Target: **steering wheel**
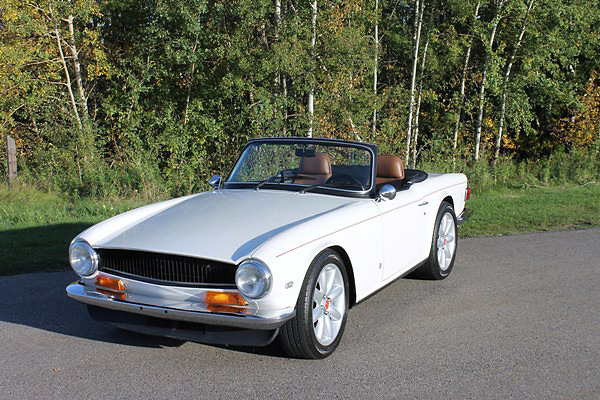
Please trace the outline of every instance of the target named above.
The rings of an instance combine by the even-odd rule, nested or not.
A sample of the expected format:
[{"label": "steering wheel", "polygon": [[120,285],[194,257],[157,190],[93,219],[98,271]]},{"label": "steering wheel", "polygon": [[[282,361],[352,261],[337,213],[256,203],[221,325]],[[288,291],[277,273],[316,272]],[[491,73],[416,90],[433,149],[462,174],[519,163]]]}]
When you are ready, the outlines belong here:
[{"label": "steering wheel", "polygon": [[340,174],[332,175],[326,182],[326,184],[346,184],[359,186],[363,191],[364,189],[363,184],[355,177],[351,175],[342,173]]}]

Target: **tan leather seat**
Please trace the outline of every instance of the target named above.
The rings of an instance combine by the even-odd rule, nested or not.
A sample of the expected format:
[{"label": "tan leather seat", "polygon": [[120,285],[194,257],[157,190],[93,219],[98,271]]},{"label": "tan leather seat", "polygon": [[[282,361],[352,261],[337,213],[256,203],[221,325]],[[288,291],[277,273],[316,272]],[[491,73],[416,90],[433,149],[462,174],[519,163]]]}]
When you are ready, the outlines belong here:
[{"label": "tan leather seat", "polygon": [[329,155],[325,153],[316,153],[314,157],[303,157],[301,160],[301,164],[299,170],[299,174],[301,175],[310,177],[312,179],[298,179],[293,183],[304,184],[324,184],[332,175],[331,160]]},{"label": "tan leather seat", "polygon": [[377,161],[376,184],[381,184],[404,179],[405,175],[402,160],[400,157],[393,155],[381,155],[377,157]]}]

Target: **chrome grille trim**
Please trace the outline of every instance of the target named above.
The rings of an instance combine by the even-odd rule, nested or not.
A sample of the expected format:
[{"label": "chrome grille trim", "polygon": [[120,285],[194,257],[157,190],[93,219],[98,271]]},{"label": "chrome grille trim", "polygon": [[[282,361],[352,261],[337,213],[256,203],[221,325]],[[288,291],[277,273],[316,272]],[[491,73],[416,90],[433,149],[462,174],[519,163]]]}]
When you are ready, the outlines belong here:
[{"label": "chrome grille trim", "polygon": [[235,279],[236,265],[222,262],[191,257],[152,252],[116,249],[106,249],[100,248],[96,250],[99,256],[99,270],[116,275],[137,279],[153,283],[183,286],[235,287]]}]

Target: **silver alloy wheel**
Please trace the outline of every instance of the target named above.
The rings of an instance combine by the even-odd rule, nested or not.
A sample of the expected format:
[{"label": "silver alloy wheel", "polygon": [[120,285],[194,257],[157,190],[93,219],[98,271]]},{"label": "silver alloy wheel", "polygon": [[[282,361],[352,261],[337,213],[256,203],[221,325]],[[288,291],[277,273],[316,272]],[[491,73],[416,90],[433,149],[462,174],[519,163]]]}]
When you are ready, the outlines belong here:
[{"label": "silver alloy wheel", "polygon": [[445,272],[449,267],[453,257],[456,246],[456,229],[454,219],[450,212],[446,212],[440,221],[437,239],[437,258],[439,266],[442,272]]},{"label": "silver alloy wheel", "polygon": [[346,300],[344,282],[342,274],[337,265],[329,262],[321,271],[315,285],[313,293],[312,312],[312,320],[315,336],[319,343],[324,346],[330,345],[338,336],[342,323],[346,307]]}]

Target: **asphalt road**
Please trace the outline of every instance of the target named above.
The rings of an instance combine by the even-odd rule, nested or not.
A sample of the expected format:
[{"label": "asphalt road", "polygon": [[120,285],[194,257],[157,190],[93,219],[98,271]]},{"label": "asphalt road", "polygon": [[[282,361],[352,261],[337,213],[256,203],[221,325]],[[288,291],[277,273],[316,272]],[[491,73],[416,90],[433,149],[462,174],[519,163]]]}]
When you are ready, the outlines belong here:
[{"label": "asphalt road", "polygon": [[0,278],[0,399],[126,399],[319,398],[422,398],[427,399],[450,398],[547,398],[600,399],[600,229],[461,240],[454,272],[442,283],[403,278],[351,310],[344,338],[335,354],[323,361],[286,359],[274,345],[264,349],[223,348],[127,333],[92,321],[87,315],[85,307],[66,297],[63,287],[76,277],[70,273],[44,273]]}]

